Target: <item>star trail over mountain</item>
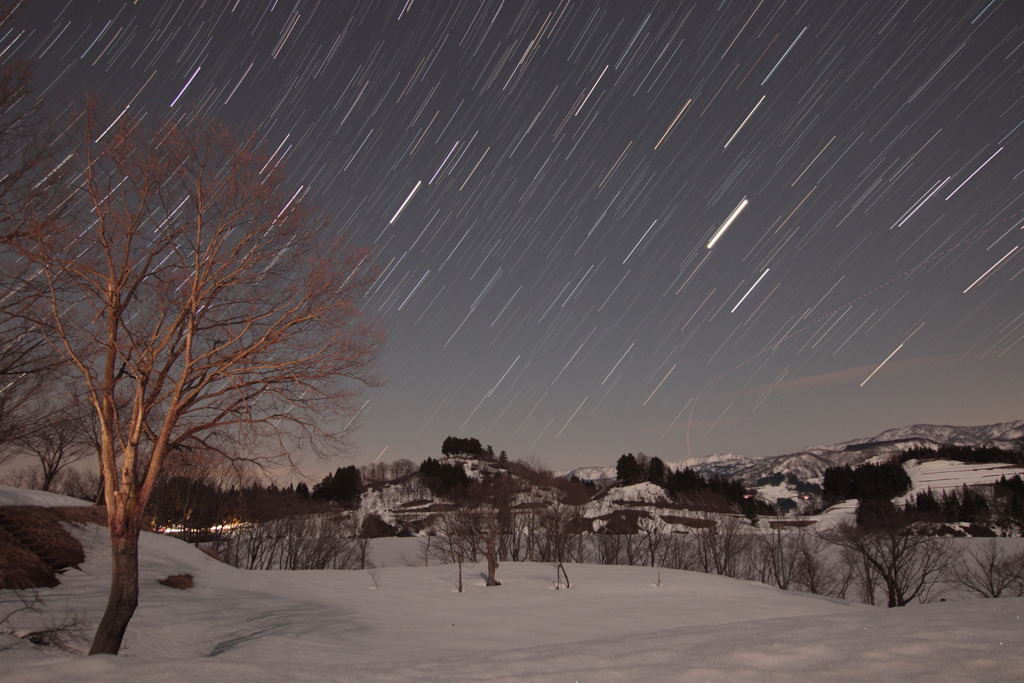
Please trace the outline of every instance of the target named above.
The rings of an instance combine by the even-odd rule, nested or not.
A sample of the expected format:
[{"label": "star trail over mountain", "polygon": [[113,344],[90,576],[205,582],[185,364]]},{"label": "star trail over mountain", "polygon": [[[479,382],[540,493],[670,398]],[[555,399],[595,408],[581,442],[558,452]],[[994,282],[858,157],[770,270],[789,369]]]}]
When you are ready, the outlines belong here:
[{"label": "star trail over mountain", "polygon": [[469,1],[227,0],[49,0],[26,4],[0,44],[4,59],[34,60],[35,87],[55,112],[80,103],[86,89],[101,94],[116,114],[159,116],[195,110],[259,132],[302,202],[319,205],[334,219],[329,229],[373,250],[381,272],[364,305],[390,332],[380,369],[387,386],[367,392],[354,437],[355,463],[435,455],[446,435],[475,436],[516,458],[534,456],[557,469],[605,461],[629,450],[675,460],[724,450],[762,457],[914,423],[983,424],[1021,418],[1024,408],[1024,4],[1011,0],[702,1],[534,0]]}]

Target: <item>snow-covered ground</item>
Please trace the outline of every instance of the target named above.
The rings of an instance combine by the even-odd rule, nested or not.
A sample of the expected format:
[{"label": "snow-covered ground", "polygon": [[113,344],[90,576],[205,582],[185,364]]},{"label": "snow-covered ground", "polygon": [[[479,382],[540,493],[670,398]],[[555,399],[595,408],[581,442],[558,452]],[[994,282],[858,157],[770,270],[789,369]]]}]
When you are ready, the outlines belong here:
[{"label": "snow-covered ground", "polygon": [[[141,600],[119,657],[91,657],[41,650],[10,636],[0,638],[0,681],[230,680],[477,681],[791,680],[796,677],[823,680],[1015,680],[1024,675],[1024,599],[956,601],[890,610],[841,602],[705,574],[637,567],[569,565],[570,590],[555,590],[555,569],[545,564],[504,564],[497,571],[502,587],[485,588],[479,566],[466,567],[466,592],[455,592],[455,566],[389,567],[372,575],[367,571],[247,572],[218,563],[185,543],[155,534],[144,534],[142,543]],[[88,632],[97,622],[105,601],[109,564],[106,529],[85,525],[74,530],[89,554],[81,571],[69,570],[59,587],[39,591],[45,601],[42,613],[17,617],[16,626],[22,631],[63,616],[68,608],[84,617]],[[195,587],[181,592],[158,584],[157,579],[182,572],[195,576]],[[2,488],[0,504],[25,504],[17,490]],[[12,594],[0,591],[0,616],[14,606]]]},{"label": "snow-covered ground", "polygon": [[917,493],[930,489],[936,494],[952,489],[958,489],[965,485],[970,486],[992,485],[1004,476],[1008,478],[1018,475],[1024,477],[1024,468],[1005,464],[968,463],[948,460],[911,460],[903,465],[913,484],[911,491],[897,502],[905,500],[913,500]]}]

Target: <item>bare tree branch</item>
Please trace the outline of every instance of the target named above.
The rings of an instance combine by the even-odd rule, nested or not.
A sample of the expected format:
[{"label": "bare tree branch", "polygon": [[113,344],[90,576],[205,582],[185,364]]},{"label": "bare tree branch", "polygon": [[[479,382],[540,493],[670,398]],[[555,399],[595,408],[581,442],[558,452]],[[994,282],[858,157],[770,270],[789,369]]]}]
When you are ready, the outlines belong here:
[{"label": "bare tree branch", "polygon": [[35,269],[21,282],[19,317],[32,323],[69,365],[96,418],[100,461],[115,557],[115,576],[108,613],[95,639],[92,652],[116,652],[138,593],[118,583],[137,583],[137,543],[143,512],[169,454],[181,448],[198,447],[227,454],[229,443],[248,460],[264,464],[291,463],[293,452],[335,450],[345,443],[344,417],[353,413],[358,388],[377,384],[373,367],[384,337],[379,327],[359,314],[360,297],[375,276],[368,254],[322,239],[330,226],[324,217],[303,205],[305,187],[287,192],[280,170],[267,164],[254,136],[240,137],[217,123],[197,117],[159,122],[152,126],[124,115],[112,127],[97,103],[91,100],[69,129],[70,153],[58,176],[67,198],[60,213],[51,213],[29,225],[17,245],[20,256]]}]

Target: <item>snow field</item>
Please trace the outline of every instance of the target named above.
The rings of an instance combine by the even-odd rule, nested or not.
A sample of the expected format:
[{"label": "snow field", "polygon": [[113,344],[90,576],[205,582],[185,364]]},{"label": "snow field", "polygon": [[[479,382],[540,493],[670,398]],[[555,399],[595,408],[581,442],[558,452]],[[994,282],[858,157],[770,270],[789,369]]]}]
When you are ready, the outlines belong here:
[{"label": "snow field", "polygon": [[[455,592],[456,566],[386,567],[378,572],[379,590],[367,571],[248,572],[223,565],[179,540],[147,533],[142,538],[140,607],[130,625],[121,657],[88,657],[37,648],[13,636],[0,637],[0,681],[178,681],[182,680],[269,681],[624,681],[651,680],[768,681],[801,678],[830,681],[899,680],[1016,680],[1024,676],[1024,599],[964,600],[889,610],[774,589],[766,585],[689,572],[644,567],[569,565],[570,590],[554,590],[555,569],[547,564],[505,563],[497,570],[502,587],[486,588],[481,575],[483,564],[465,566],[465,592]],[[83,650],[104,606],[109,572],[109,545],[104,528],[80,525],[73,530],[88,552],[82,571],[68,570],[58,588],[39,591],[45,602],[40,613],[20,615],[16,627],[23,632],[60,617],[69,609],[85,617],[85,638],[72,643]],[[407,553],[415,539],[388,539],[396,542],[379,545],[381,564]],[[157,579],[182,572],[195,576],[195,588],[181,592],[158,584]],[[14,490],[0,488],[0,504],[22,504]],[[10,592],[0,592],[0,615],[16,604]]]}]

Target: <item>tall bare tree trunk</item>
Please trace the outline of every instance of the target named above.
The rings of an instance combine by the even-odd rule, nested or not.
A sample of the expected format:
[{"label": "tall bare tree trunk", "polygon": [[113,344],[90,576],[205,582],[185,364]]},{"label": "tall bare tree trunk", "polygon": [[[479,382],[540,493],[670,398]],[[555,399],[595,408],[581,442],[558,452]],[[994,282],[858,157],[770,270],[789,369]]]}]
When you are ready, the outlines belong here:
[{"label": "tall bare tree trunk", "polygon": [[128,625],[137,607],[139,594],[138,581],[138,567],[139,529],[123,522],[111,527],[112,574],[107,606],[95,633],[89,654],[118,654]]},{"label": "tall bare tree trunk", "polygon": [[485,540],[485,548],[484,552],[487,564],[487,572],[486,585],[490,587],[493,586],[499,586],[500,584],[496,578],[496,570],[498,566],[497,545],[495,537],[497,530],[496,525],[492,524],[492,528],[489,530]]},{"label": "tall bare tree trunk", "polygon": [[143,514],[169,453],[189,454],[210,448],[220,455],[253,438],[261,442],[253,461],[290,463],[291,450],[272,446],[295,438],[317,452],[344,441],[347,429],[337,418],[355,412],[353,383],[375,385],[373,366],[384,335],[374,322],[360,319],[359,302],[377,276],[369,254],[348,251],[347,242],[320,243],[322,216],[285,189],[283,172],[264,173],[270,163],[256,136],[237,137],[221,124],[200,117],[174,118],[143,127],[138,117],[110,117],[93,99],[66,129],[69,154],[54,177],[66,215],[57,220],[40,210],[12,246],[34,277],[18,281],[18,315],[24,316],[70,368],[69,389],[92,407],[112,548],[112,576],[108,603],[90,652],[116,654],[138,602],[138,546]]}]

